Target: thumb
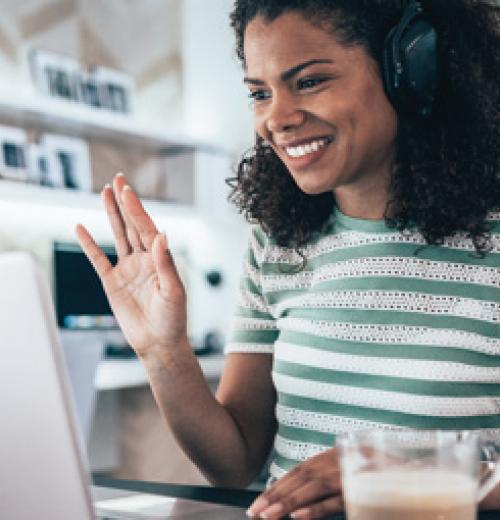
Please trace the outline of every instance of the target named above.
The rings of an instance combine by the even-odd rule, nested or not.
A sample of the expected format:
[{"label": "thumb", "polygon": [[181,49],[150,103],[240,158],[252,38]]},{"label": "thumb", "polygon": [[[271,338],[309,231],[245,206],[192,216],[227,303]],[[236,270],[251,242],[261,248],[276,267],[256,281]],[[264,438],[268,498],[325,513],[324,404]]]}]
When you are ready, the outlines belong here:
[{"label": "thumb", "polygon": [[152,250],[153,261],[157,272],[161,293],[167,293],[172,286],[173,278],[181,284],[175,265],[173,258],[168,247],[168,242],[165,233],[163,232],[157,234],[153,241]]}]

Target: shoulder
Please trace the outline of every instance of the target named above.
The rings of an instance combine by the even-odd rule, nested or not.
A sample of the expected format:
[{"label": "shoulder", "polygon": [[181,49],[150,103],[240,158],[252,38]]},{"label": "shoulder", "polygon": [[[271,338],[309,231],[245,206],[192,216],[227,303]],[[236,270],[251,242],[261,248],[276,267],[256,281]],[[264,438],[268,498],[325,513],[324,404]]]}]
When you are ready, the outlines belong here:
[{"label": "shoulder", "polygon": [[278,268],[276,264],[281,264],[286,268],[303,265],[304,258],[309,256],[310,249],[313,242],[308,243],[304,246],[297,248],[290,246],[285,246],[279,245],[275,239],[267,233],[259,226],[253,226],[250,241],[250,246],[251,250],[254,255],[258,265],[267,264],[271,270]]},{"label": "shoulder", "polygon": [[250,235],[250,243],[252,247],[262,249],[269,243],[270,239],[269,237],[263,229],[259,224],[255,224],[251,226]]}]

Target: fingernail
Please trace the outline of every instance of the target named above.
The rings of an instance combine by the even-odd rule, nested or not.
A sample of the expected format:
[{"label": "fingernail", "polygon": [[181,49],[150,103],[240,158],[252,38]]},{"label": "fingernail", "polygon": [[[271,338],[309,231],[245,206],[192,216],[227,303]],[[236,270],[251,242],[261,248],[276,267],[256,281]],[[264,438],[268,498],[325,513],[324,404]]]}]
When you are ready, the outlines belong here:
[{"label": "fingernail", "polygon": [[291,518],[298,519],[305,517],[308,515],[309,511],[307,508],[303,508],[293,512],[289,515]]},{"label": "fingernail", "polygon": [[131,190],[131,189],[130,185],[126,184],[128,185],[124,185],[123,190]]},{"label": "fingernail", "polygon": [[260,515],[261,518],[266,519],[267,519],[276,515],[280,514],[283,510],[283,505],[280,503],[275,503],[268,508],[263,511]]},{"label": "fingernail", "polygon": [[256,515],[261,511],[265,509],[269,506],[269,501],[263,497],[258,497],[251,506],[248,510],[252,515]]},{"label": "fingernail", "polygon": [[111,188],[111,185],[108,183],[106,183],[103,188],[103,190],[110,188]]},{"label": "fingernail", "polygon": [[116,177],[124,177],[124,174],[122,172],[118,172],[116,175]]}]

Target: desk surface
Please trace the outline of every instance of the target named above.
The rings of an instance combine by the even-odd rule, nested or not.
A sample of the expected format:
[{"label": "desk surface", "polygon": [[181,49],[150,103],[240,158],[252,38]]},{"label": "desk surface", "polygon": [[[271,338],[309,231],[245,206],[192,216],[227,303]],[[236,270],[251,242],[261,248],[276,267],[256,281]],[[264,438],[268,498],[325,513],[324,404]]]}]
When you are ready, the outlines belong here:
[{"label": "desk surface", "polygon": [[[144,493],[204,502],[240,507],[246,510],[259,493],[255,491],[217,488],[213,487],[180,485],[128,480],[118,480],[101,477],[94,477],[94,486]],[[500,511],[481,511],[478,517],[479,520],[500,520]],[[335,518],[339,520],[344,519],[344,515],[339,515]]]}]

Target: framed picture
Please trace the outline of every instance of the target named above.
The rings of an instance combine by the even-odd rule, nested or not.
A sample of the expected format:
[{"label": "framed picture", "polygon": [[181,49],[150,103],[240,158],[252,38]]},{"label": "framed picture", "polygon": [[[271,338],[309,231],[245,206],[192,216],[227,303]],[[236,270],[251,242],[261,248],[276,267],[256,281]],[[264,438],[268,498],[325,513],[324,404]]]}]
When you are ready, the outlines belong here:
[{"label": "framed picture", "polygon": [[99,86],[102,106],[111,111],[126,114],[133,113],[135,92],[135,82],[131,76],[122,72],[104,67],[97,67],[92,70],[92,75]]},{"label": "framed picture", "polygon": [[90,192],[92,187],[92,182],[89,153],[88,144],[82,139],[52,134],[44,134],[41,141],[41,146],[44,147],[47,158],[48,174],[48,178],[51,186],[83,191]]},{"label": "framed picture", "polygon": [[62,99],[79,102],[94,108],[102,108],[116,113],[129,114],[133,112],[135,93],[135,82],[131,76],[120,71],[101,66],[97,66],[88,71],[84,69],[77,59],[41,49],[32,49],[29,54],[30,69],[33,81],[37,90],[49,96]]},{"label": "framed picture", "polygon": [[29,174],[27,162],[27,148],[28,144],[27,135],[23,129],[7,126],[0,126],[0,177],[6,179],[27,182]]},{"label": "framed picture", "polygon": [[40,49],[35,49],[30,52],[29,59],[32,77],[37,90],[49,96],[68,100],[77,101],[78,97],[77,86],[77,77],[80,67],[78,60],[67,56]]},{"label": "framed picture", "polygon": [[80,102],[95,108],[100,108],[105,106],[101,90],[101,87],[94,75],[80,70],[77,75],[77,95]]},{"label": "framed picture", "polygon": [[63,185],[62,179],[54,156],[48,153],[46,146],[42,143],[29,143],[28,148],[29,177],[28,181],[35,184],[50,187],[62,187]]}]

